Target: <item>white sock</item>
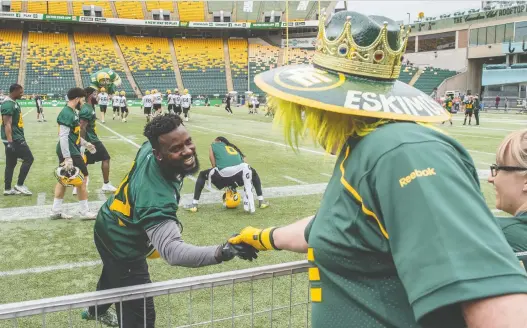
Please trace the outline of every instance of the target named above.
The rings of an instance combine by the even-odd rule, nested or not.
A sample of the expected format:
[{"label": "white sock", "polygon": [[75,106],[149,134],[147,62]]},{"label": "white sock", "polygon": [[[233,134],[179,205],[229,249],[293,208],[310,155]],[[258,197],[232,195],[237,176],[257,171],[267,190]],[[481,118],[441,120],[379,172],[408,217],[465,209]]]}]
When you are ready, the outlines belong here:
[{"label": "white sock", "polygon": [[88,200],[80,200],[79,202],[80,210],[81,212],[85,212],[89,211]]},{"label": "white sock", "polygon": [[60,199],[54,198],[52,209],[53,213],[54,212],[60,213],[62,208],[63,199]]},{"label": "white sock", "polygon": [[259,201],[263,201],[264,199],[263,195],[261,196],[257,196],[257,198]]},{"label": "white sock", "polygon": [[85,177],[86,183],[86,190],[88,188],[89,180],[89,176],[87,176]]},{"label": "white sock", "polygon": [[192,202],[193,205],[197,205],[199,202],[199,200],[195,200],[195,198]]}]

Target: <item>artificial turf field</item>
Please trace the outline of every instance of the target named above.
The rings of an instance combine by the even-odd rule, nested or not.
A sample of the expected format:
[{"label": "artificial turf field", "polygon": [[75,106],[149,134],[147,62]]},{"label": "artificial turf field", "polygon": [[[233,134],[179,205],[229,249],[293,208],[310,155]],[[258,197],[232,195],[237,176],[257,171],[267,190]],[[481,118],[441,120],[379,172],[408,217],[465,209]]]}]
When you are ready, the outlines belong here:
[{"label": "artificial turf field", "polygon": [[[56,181],[52,173],[57,164],[55,149],[58,138],[56,120],[59,108],[45,108],[47,123],[37,123],[35,109],[23,108],[26,138],[35,158],[26,183],[34,196],[0,196],[0,287],[0,304],[94,291],[102,267],[96,262],[99,258],[93,242],[93,221],[52,221],[46,218],[53,200],[53,189]],[[190,122],[185,123],[193,138],[202,168],[209,167],[208,147],[215,137],[224,136],[237,145],[245,154],[249,163],[259,172],[270,207],[248,216],[241,208],[234,210],[223,210],[218,195],[216,203],[201,205],[197,214],[188,213],[181,209],[177,214],[184,226],[183,236],[186,242],[198,245],[218,244],[247,225],[262,227],[287,224],[316,212],[323,188],[333,170],[335,158],[327,155],[307,141],[297,153],[285,146],[281,130],[262,114],[249,115],[246,108],[233,108],[234,115],[230,116],[220,107],[193,107]],[[251,312],[251,291],[249,282],[229,287],[215,287],[212,297],[210,290],[197,291],[156,298],[157,322],[156,327],[176,327],[210,320],[212,314],[214,318],[231,317],[233,303],[235,315]],[[506,134],[527,126],[527,116],[510,113],[481,113],[481,126],[462,126],[463,113],[454,115],[454,126],[438,126],[461,142],[470,152],[478,169],[487,169],[495,160],[496,148]],[[290,294],[292,303],[306,302],[308,290],[307,278],[303,273],[294,276],[256,282],[253,286],[253,308],[255,312],[275,307],[286,307],[272,313],[272,325],[278,327],[305,327],[307,323],[306,305],[294,307],[289,315]],[[116,187],[126,174],[135,156],[138,147],[145,139],[142,134],[145,121],[140,108],[131,108],[127,124],[111,118],[111,112],[106,118],[106,125],[98,124],[98,133],[111,156],[111,181]],[[235,260],[218,265],[194,269],[171,267],[160,260],[149,261],[151,277],[154,282],[305,259],[303,255],[284,252],[268,252],[260,255],[257,261],[252,263]],[[94,327],[95,322],[82,322],[79,310],[46,315],[46,327],[68,327],[70,319],[73,327]],[[271,327],[270,313],[213,323],[215,327],[248,327]],[[98,191],[103,183],[99,164],[90,166],[89,198],[92,208],[96,209],[106,196]],[[495,202],[493,187],[481,179],[482,190],[489,206],[493,210]],[[42,316],[18,319],[17,327],[36,327],[42,325]],[[186,178],[182,192],[189,195],[193,191],[194,181]],[[68,189],[65,202],[75,203],[76,199]],[[13,321],[0,321],[0,327],[15,327]],[[4,169],[5,157],[3,150],[0,154],[0,168]],[[278,190],[285,196],[274,197],[272,190]],[[70,213],[75,214],[77,206],[73,204]],[[215,200],[215,194],[209,194],[209,199]],[[208,191],[204,190],[203,199],[207,198]],[[209,323],[198,327],[212,327]],[[15,172],[15,181],[18,174],[18,166]]]}]

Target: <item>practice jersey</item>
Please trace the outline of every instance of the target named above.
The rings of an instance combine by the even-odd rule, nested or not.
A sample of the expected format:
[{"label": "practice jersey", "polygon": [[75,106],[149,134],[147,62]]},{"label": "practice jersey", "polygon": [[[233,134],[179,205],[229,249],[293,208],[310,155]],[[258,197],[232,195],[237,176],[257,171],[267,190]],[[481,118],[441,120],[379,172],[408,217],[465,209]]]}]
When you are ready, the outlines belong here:
[{"label": "practice jersey", "polygon": [[98,101],[99,105],[107,106],[109,103],[109,97],[107,93],[99,93],[98,96]]},{"label": "practice jersey", "polygon": [[523,252],[527,251],[527,213],[523,212],[513,217],[496,217],[497,221],[501,228],[509,244],[515,252]]},{"label": "practice jersey", "polygon": [[191,105],[191,96],[190,94],[186,94],[181,96],[181,106],[184,108],[189,108]]},{"label": "practice jersey", "polygon": [[183,181],[179,179],[169,180],[164,177],[152,151],[151,144],[147,141],[140,148],[129,172],[121,183],[118,190],[103,204],[96,220],[94,229],[96,237],[116,259],[128,261],[143,259],[151,255],[157,256],[155,250],[147,236],[146,230],[167,220],[177,221],[176,214],[180,197],[180,193]]},{"label": "practice jersey", "polygon": [[127,101],[125,96],[121,96],[120,99],[120,107],[122,108],[127,107]]},{"label": "practice jersey", "polygon": [[181,95],[177,94],[175,94],[174,97],[174,101],[176,106],[180,106],[181,104]]},{"label": "practice jersey", "polygon": [[527,289],[527,278],[524,270],[519,264],[487,205],[481,192],[477,171],[470,155],[456,140],[434,129],[414,123],[393,123],[384,125],[362,138],[350,138],[343,147],[317,213],[305,230],[305,236],[309,246],[308,259],[313,266],[309,272],[312,306],[312,328],[345,327],[350,323],[355,327],[403,327],[408,328],[451,327],[466,327],[460,304],[467,300],[514,293],[524,293]]},{"label": "practice jersey", "polygon": [[[90,75],[90,86],[98,90],[100,90],[101,87],[105,87],[107,91],[112,95],[115,91],[115,87],[120,85],[121,79],[118,74],[113,71],[112,69],[106,68],[98,71]],[[101,85],[97,80],[97,74],[98,74],[102,72],[106,73],[110,76],[110,81],[109,85]]]},{"label": "practice jersey", "polygon": [[40,96],[36,96],[38,97],[35,97],[35,101],[37,108],[42,108],[42,98]]},{"label": "practice jersey", "polygon": [[[68,142],[69,146],[70,155],[80,155],[80,149],[79,151],[80,143],[80,128],[79,117],[75,109],[65,106],[58,115],[57,120],[58,126],[62,125],[69,128]],[[58,156],[62,156],[62,152],[60,146],[60,140],[57,144],[56,151]]]},{"label": "practice jersey", "polygon": [[162,104],[162,97],[161,93],[157,92],[159,93],[154,94],[153,96],[153,100],[154,104]]},{"label": "practice jersey", "polygon": [[120,107],[120,96],[118,95],[114,95],[112,98],[112,106],[115,107]]},{"label": "practice jersey", "polygon": [[472,110],[473,108],[474,103],[471,101],[467,101],[466,103],[465,101],[466,110]]},{"label": "practice jersey", "polygon": [[[24,130],[24,124],[20,106],[17,102],[13,100],[6,96],[4,102],[1,104],[0,109],[1,115],[11,116],[12,120],[11,128],[12,130],[12,140],[17,141],[25,141]],[[2,140],[3,142],[7,143],[7,136],[5,132],[5,125],[2,119],[2,123],[0,131]]]},{"label": "practice jersey", "polygon": [[96,126],[96,122],[97,118],[96,116],[96,112],[92,105],[85,103],[81,108],[79,115],[79,118],[87,121],[88,123],[86,127],[86,141],[92,143],[96,142],[100,142],[100,141],[97,135]]},{"label": "practice jersey", "polygon": [[3,103],[6,98],[6,96],[2,95],[0,95],[0,105]]},{"label": "practice jersey", "polygon": [[211,144],[213,153],[216,163],[216,167],[221,170],[227,167],[234,166],[238,165],[244,162],[242,157],[236,149],[230,146],[229,146],[222,142],[215,142]]},{"label": "practice jersey", "polygon": [[142,103],[143,107],[147,108],[151,108],[153,104],[153,100],[151,95],[144,95],[142,99]]},{"label": "practice jersey", "polygon": [[168,104],[175,104],[175,95],[173,94],[169,94],[167,97],[168,101]]}]

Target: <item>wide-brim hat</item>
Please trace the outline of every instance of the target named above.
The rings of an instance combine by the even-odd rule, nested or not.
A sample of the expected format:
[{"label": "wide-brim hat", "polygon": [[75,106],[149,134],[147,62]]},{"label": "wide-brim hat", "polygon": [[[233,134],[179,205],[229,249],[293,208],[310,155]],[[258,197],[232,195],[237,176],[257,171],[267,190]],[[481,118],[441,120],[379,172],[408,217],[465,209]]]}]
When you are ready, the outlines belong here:
[{"label": "wide-brim hat", "polygon": [[356,12],[342,11],[333,16],[329,23],[324,24],[325,19],[321,18],[315,53],[312,64],[292,65],[284,66],[258,74],[255,78],[255,82],[259,88],[271,96],[312,108],[344,114],[377,118],[421,122],[441,122],[450,118],[450,114],[432,98],[414,87],[397,80],[401,69],[401,63],[406,47],[409,31],[405,31],[403,26],[398,26],[389,18],[378,16],[366,16]]}]

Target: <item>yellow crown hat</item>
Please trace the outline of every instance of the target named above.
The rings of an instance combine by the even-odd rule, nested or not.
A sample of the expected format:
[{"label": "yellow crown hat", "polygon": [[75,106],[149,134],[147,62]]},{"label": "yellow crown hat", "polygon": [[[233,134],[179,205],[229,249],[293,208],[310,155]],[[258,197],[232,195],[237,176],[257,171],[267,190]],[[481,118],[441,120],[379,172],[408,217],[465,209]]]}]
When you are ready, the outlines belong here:
[{"label": "yellow crown hat", "polygon": [[387,17],[377,16],[368,16],[352,11],[341,11],[332,16],[328,21],[325,16],[320,18],[318,35],[315,45],[315,52],[311,64],[287,65],[258,74],[255,78],[256,85],[270,96],[271,105],[277,109],[294,106],[309,108],[316,110],[372,118],[424,122],[442,122],[451,117],[437,102],[419,90],[396,79],[400,76],[402,61],[410,31]]}]

